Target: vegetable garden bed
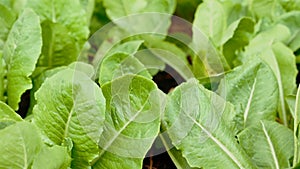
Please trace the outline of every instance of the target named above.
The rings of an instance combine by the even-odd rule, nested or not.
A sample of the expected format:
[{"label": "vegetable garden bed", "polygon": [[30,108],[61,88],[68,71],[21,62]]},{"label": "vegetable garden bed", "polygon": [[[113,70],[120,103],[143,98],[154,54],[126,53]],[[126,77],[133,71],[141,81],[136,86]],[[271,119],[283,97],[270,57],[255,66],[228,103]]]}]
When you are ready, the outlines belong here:
[{"label": "vegetable garden bed", "polygon": [[195,168],[276,168],[300,168],[300,141],[299,137],[300,109],[299,67],[300,59],[300,0],[266,0],[137,0],[0,0],[0,168],[19,169],[65,169],[69,168],[120,169],[150,168],[157,169],[180,168],[184,169]]}]

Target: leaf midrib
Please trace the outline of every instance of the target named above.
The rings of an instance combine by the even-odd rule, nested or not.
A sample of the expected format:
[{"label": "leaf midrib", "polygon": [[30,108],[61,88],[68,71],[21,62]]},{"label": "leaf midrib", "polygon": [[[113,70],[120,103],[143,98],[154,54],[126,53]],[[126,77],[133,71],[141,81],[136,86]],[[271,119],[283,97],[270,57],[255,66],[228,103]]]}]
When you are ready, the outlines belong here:
[{"label": "leaf midrib", "polygon": [[271,151],[272,155],[275,165],[276,169],[280,169],[278,160],[276,154],[275,149],[273,145],[272,141],[267,131],[263,122],[261,121],[262,128],[265,136],[267,139],[268,144]]},{"label": "leaf midrib", "polygon": [[67,138],[67,137],[69,130],[70,123],[73,115],[75,111],[74,110],[74,105],[75,107],[74,103],[69,114],[66,124],[64,131],[64,135],[63,139]]},{"label": "leaf midrib", "polygon": [[98,158],[96,159],[100,159],[107,150],[119,136],[126,128],[142,111],[145,107],[145,106],[148,102],[146,101],[149,99],[150,95],[149,95],[144,103],[140,109],[141,110],[138,110],[136,114],[129,119],[122,127],[113,137],[102,149],[102,150],[99,154]]},{"label": "leaf midrib", "polygon": [[216,138],[203,126],[199,123],[192,117],[190,115],[186,114],[196,125],[202,129],[206,135],[220,147],[232,160],[239,168],[244,169],[246,168],[244,167],[243,166],[234,155],[235,154],[232,154],[222,142]]},{"label": "leaf midrib", "polygon": [[244,112],[244,127],[246,127],[247,117],[248,119],[250,109],[251,107],[251,105],[254,93],[256,87],[256,83],[257,81],[255,77],[254,82],[252,86],[251,92],[248,100],[247,105]]}]

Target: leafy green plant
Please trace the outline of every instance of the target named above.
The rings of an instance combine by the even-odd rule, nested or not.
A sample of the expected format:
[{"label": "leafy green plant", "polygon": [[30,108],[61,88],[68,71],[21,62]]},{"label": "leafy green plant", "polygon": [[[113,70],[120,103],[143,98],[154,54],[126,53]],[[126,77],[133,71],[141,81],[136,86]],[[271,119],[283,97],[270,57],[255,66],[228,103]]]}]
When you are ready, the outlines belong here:
[{"label": "leafy green plant", "polygon": [[[300,164],[300,140],[299,136],[300,90],[297,84],[300,44],[300,2],[296,0],[287,1],[251,0],[246,1],[230,0],[205,0],[201,1],[185,0],[118,0],[114,1],[104,0],[0,0],[0,168],[30,168],[34,169],[47,168],[51,169],[82,168],[104,169],[109,168],[144,168],[143,159],[166,151],[176,167],[184,169],[191,168],[298,168]],[[172,75],[177,84],[163,93],[159,77],[162,72],[169,73],[162,78],[170,80]]]}]

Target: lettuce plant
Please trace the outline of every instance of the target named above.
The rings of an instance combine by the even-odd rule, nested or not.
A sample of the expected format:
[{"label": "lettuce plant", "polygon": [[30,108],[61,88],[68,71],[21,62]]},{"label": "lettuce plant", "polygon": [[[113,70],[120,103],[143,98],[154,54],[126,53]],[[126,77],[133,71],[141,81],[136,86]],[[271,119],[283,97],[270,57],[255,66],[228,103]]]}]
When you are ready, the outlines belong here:
[{"label": "lettuce plant", "polygon": [[[88,169],[122,169],[143,168],[143,160],[166,151],[177,168],[245,168],[300,168],[300,140],[299,136],[300,114],[300,87],[297,88],[300,46],[300,2],[296,0],[287,1],[251,0],[242,1],[234,0],[205,0],[201,1],[187,0],[100,0],[0,0],[0,88],[0,168],[65,169],[69,168]],[[173,78],[178,85],[163,92],[157,77],[162,71],[169,73],[163,77],[168,80]],[[20,111],[27,112],[22,117]]]}]

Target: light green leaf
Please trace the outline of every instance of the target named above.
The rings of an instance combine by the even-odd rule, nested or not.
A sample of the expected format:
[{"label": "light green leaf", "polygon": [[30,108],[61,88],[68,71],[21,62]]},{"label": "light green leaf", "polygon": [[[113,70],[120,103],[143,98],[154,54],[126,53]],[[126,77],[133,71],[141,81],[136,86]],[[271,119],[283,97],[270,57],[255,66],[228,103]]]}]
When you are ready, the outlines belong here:
[{"label": "light green leaf", "polygon": [[285,100],[287,104],[291,114],[293,117],[294,119],[295,117],[295,110],[296,96],[294,95],[290,95],[286,97]]},{"label": "light green leaf", "polygon": [[34,122],[47,137],[56,145],[62,145],[67,138],[71,138],[74,145],[72,152],[72,168],[87,168],[90,164],[97,156],[99,151],[97,144],[103,131],[103,127],[105,108],[105,100],[99,87],[84,73],[69,68],[59,72],[48,78],[45,81],[35,95],[37,103],[33,110],[34,118]]},{"label": "light green leaf", "polygon": [[42,142],[38,132],[35,126],[27,122],[17,122],[17,123],[6,128],[0,131],[0,155],[1,153],[0,160],[0,168],[21,169],[25,169],[30,168],[35,157],[39,153],[42,146]]},{"label": "light green leaf", "polygon": [[157,87],[154,82],[144,77],[136,75],[125,75],[103,86],[102,89],[107,101],[107,108],[104,131],[99,142],[100,152],[98,159],[93,167],[93,168],[98,169],[106,168],[123,169],[142,168],[142,162],[144,157],[158,135],[160,126],[160,117],[164,107],[164,102],[165,96]]},{"label": "light green leaf", "polygon": [[245,168],[243,169],[256,168],[251,162],[250,159],[236,141],[233,134],[226,125],[224,121],[226,121],[226,116],[222,114],[228,110],[229,106],[224,100],[214,93],[205,89],[203,86],[199,85],[198,80],[192,79],[187,82],[182,84],[178,87],[170,94],[163,120],[163,126],[167,131],[172,142],[178,150],[182,151],[183,155],[192,167],[207,168],[221,168],[225,166],[228,168]]},{"label": "light green leaf", "polygon": [[294,151],[293,166],[295,167],[300,161],[300,139],[299,134],[300,116],[300,87],[298,87],[298,89],[295,102],[294,111],[294,143]]},{"label": "light green leaf", "polygon": [[298,50],[300,47],[300,29],[299,31],[300,23],[300,11],[295,11],[293,12],[287,13],[283,15],[280,17],[278,22],[285,25],[290,29],[291,35],[289,41],[288,46],[294,51]]},{"label": "light green leaf", "polygon": [[40,168],[47,169],[65,169],[69,167],[71,162],[71,157],[70,157],[66,147],[56,146],[56,145],[52,147],[48,147],[44,146],[40,153],[37,156],[34,160],[32,167],[32,169],[42,169]]},{"label": "light green leaf", "polygon": [[177,168],[178,169],[195,169],[191,167],[190,167],[188,163],[184,157],[182,156],[182,152],[178,150],[172,145],[171,141],[165,133],[161,134],[160,133],[160,138],[162,141],[168,153],[168,154]]},{"label": "light green leaf", "polygon": [[[86,74],[87,76],[92,77],[93,77],[94,73],[95,73],[93,67],[90,65],[86,64],[82,62],[74,62],[68,66],[62,66],[51,69],[50,70],[42,71],[42,73],[37,75],[33,75],[33,87],[30,92],[30,105],[29,109],[27,113],[27,116],[32,113],[33,108],[36,103],[36,100],[34,95],[36,92],[44,82],[46,79],[52,76],[58,72],[64,70],[68,68],[75,69],[73,70],[79,71]],[[38,72],[37,70],[36,73]]]},{"label": "light green leaf", "polygon": [[0,24],[1,22],[0,29],[0,51],[2,51],[6,40],[10,30],[13,24],[16,19],[16,14],[10,9],[5,6],[0,4]]},{"label": "light green leaf", "polygon": [[234,126],[234,130],[238,132],[242,130],[248,126],[255,124],[261,120],[275,120],[278,104],[278,86],[276,78],[273,73],[272,69],[259,58],[254,58],[248,61],[243,65],[234,69],[226,75],[219,85],[218,93],[225,99],[230,102],[234,105],[237,113],[231,120]]},{"label": "light green leaf", "polygon": [[107,16],[117,25],[125,30],[132,35],[139,35],[143,36],[142,34],[154,35],[156,37],[164,38],[168,33],[169,26],[171,25],[171,15],[174,11],[176,2],[175,0],[113,0],[115,1],[107,0],[103,0],[103,4],[106,9]]},{"label": "light green leaf", "polygon": [[92,17],[95,5],[95,0],[79,0],[83,8],[84,9],[85,9],[86,14],[88,23],[90,23],[90,21]]},{"label": "light green leaf", "polygon": [[224,42],[223,47],[223,53],[227,61],[230,65],[232,67],[234,67],[234,62],[237,57],[237,52],[241,51],[249,43],[251,36],[254,32],[254,28],[255,24],[253,20],[251,18],[243,17],[236,21],[231,24],[227,29],[225,33],[222,41]]},{"label": "light green leaf", "polygon": [[269,17],[269,18],[274,20],[283,13],[284,13],[284,9],[282,7],[279,2],[279,0],[251,0],[249,5],[250,9],[254,15],[256,15],[258,18]]},{"label": "light green leaf", "polygon": [[77,41],[82,45],[85,41],[89,35],[87,16],[85,9],[81,5],[79,0],[63,0],[65,1],[57,0],[28,0],[27,4],[26,6],[31,8],[41,17],[41,21],[49,20],[53,23],[57,23],[62,25],[66,27],[69,32],[68,34],[69,34]]},{"label": "light green leaf", "polygon": [[152,77],[142,63],[140,63],[138,59],[131,55],[123,53],[116,53],[114,54],[104,58],[101,64],[100,69],[99,78],[99,82],[101,86],[106,83],[111,81],[119,77],[123,76],[127,74],[135,74],[143,76],[149,79],[152,79]]},{"label": "light green leaf", "polygon": [[12,124],[13,124],[18,121],[22,121],[22,118],[10,107],[6,104],[4,102],[0,101],[0,130]]},{"label": "light green leaf", "polygon": [[290,168],[290,164],[289,160],[293,155],[293,141],[292,139],[293,135],[291,130],[280,124],[276,122],[266,121],[262,121],[246,129],[238,135],[239,143],[246,151],[258,168],[275,169]]},{"label": "light green leaf", "polygon": [[142,40],[135,40],[127,42],[114,46],[113,47],[113,48],[109,50],[107,54],[105,55],[107,56],[112,55],[116,53],[120,53],[120,52],[132,55],[134,55],[138,50],[144,41]]},{"label": "light green leaf", "polygon": [[226,15],[221,3],[217,0],[204,0],[204,2],[199,5],[195,14],[195,18],[193,24],[196,28],[200,29],[213,43],[214,45],[219,46],[224,33],[226,28]]},{"label": "light green leaf", "polygon": [[287,11],[300,10],[300,1],[298,0],[288,0],[290,1],[283,0],[279,0],[279,1],[284,9]]},{"label": "light green leaf", "polygon": [[113,20],[126,16],[128,16],[132,14],[136,14],[146,12],[150,12],[169,13],[173,13],[175,9],[176,1],[172,0],[121,0],[117,0],[113,1],[107,0],[103,0],[104,6],[106,8],[106,12],[112,21]]},{"label": "light green leaf", "polygon": [[77,57],[78,54],[80,49],[78,48],[76,40],[69,35],[69,31],[66,27],[59,23],[54,23],[48,20],[47,20],[42,23],[42,27],[43,45],[41,57],[39,59],[37,64],[39,68],[48,69],[55,67],[66,65],[67,65],[75,61],[76,61]]},{"label": "light green leaf", "polygon": [[8,36],[8,38],[4,47],[3,57],[7,65],[7,86],[8,104],[15,110],[17,110],[21,95],[28,89],[32,88],[32,83],[30,77],[35,68],[36,63],[41,52],[42,43],[41,30],[39,18],[34,12],[28,9],[21,14],[18,19],[14,24]]},{"label": "light green leaf", "polygon": [[279,42],[272,44],[271,50],[266,50],[267,52],[262,55],[261,56],[271,68],[276,76],[279,89],[279,105],[278,109],[280,117],[285,125],[287,125],[288,113],[286,109],[285,98],[287,96],[293,93],[296,88],[296,82],[297,70],[295,61],[295,57],[291,49],[290,49],[283,44]]},{"label": "light green leaf", "polygon": [[278,24],[265,31],[258,34],[250,43],[245,52],[245,56],[248,56],[244,60],[251,58],[251,56],[258,56],[262,58],[265,62],[265,63],[269,65],[276,77],[279,89],[279,105],[278,107],[279,115],[283,123],[287,126],[288,114],[286,108],[285,101],[285,97],[293,93],[296,88],[296,84],[295,79],[296,79],[297,71],[295,57],[292,50],[283,44],[283,42],[287,42],[290,36],[290,31],[285,25]]},{"label": "light green leaf", "polygon": [[[252,39],[247,47],[245,52],[247,56],[252,56],[263,53],[267,47],[268,49],[272,43],[275,42],[279,42],[288,43],[289,39],[291,35],[290,30],[284,25],[280,24],[276,24],[276,25],[270,27],[266,30],[261,32],[255,37]],[[280,34],[278,33],[279,31],[280,33]]]},{"label": "light green leaf", "polygon": [[8,118],[16,121],[22,121],[22,118],[18,115],[16,113],[13,109],[6,104],[4,102],[0,101],[0,119]]},{"label": "light green leaf", "polygon": [[78,55],[79,55],[82,48],[88,37],[89,33],[89,22],[86,9],[80,2],[80,0],[66,0],[62,1],[58,0],[28,0],[26,7],[34,9],[40,17],[42,25],[43,45],[42,53],[38,63],[38,68],[43,70],[59,66],[67,65],[77,60]]}]

